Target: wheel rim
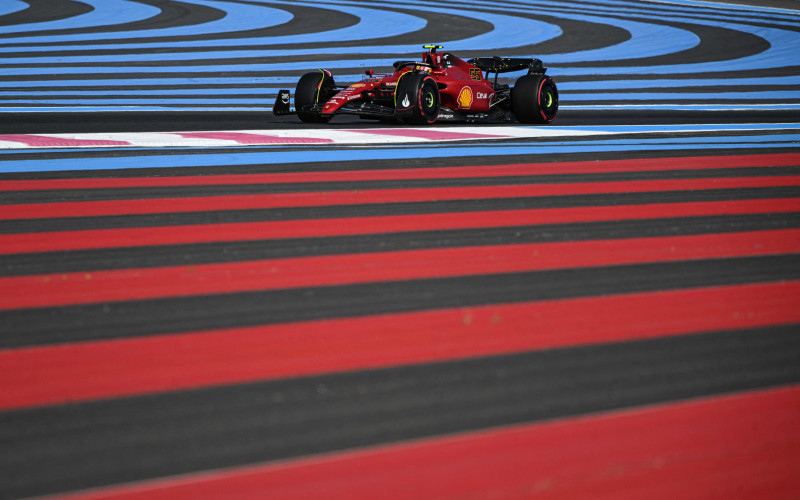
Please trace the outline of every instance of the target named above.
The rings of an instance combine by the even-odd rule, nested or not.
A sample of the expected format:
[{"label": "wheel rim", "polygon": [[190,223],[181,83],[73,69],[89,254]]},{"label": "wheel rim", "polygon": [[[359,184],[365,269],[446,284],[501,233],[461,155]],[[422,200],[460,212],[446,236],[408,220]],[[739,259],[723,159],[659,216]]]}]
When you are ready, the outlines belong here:
[{"label": "wheel rim", "polygon": [[438,93],[434,85],[429,82],[426,82],[421,90],[420,101],[420,109],[423,119],[428,122],[432,122],[438,113]]},{"label": "wheel rim", "polygon": [[540,106],[543,117],[548,121],[552,120],[555,116],[558,106],[558,99],[557,94],[552,85],[545,83],[540,91]]},{"label": "wheel rim", "polygon": [[553,104],[553,96],[552,92],[548,91],[545,94],[545,103],[544,107],[548,109],[552,108]]},{"label": "wheel rim", "polygon": [[430,109],[434,107],[435,103],[435,99],[433,93],[430,91],[428,91],[425,96],[424,102],[426,109]]}]

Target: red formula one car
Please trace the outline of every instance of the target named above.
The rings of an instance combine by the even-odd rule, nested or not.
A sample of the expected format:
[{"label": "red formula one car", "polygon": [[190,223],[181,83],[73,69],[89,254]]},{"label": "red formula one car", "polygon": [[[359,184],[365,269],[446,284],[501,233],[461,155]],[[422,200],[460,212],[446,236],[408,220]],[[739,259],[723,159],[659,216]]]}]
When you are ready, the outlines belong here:
[{"label": "red formula one car", "polygon": [[[426,124],[445,121],[473,122],[478,121],[510,121],[514,118],[520,122],[531,124],[547,124],[555,118],[558,108],[558,94],[555,82],[545,74],[546,70],[539,59],[503,58],[476,58],[465,61],[449,53],[437,53],[438,45],[427,45],[421,61],[396,61],[393,74],[376,75],[370,70],[366,71],[367,78],[348,86],[337,86],[331,73],[325,69],[303,75],[295,88],[295,112],[291,111],[289,90],[280,91],[272,112],[277,115],[296,114],[304,122],[316,123],[327,122],[336,114],[352,114],[364,118],[390,121],[395,120],[410,124]],[[497,83],[498,74],[526,69],[527,73],[517,79],[513,87]]]}]

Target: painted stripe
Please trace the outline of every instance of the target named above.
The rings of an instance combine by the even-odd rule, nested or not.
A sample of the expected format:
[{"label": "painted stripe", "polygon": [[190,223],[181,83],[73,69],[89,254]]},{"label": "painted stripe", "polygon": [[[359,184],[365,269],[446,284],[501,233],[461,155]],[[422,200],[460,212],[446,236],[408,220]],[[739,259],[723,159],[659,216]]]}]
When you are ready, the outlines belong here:
[{"label": "painted stripe", "polygon": [[404,128],[364,129],[331,129],[313,128],[288,131],[279,129],[238,131],[234,132],[215,131],[163,133],[148,132],[29,135],[0,135],[0,149],[19,149],[27,146],[33,148],[105,145],[113,146],[117,140],[119,146],[155,147],[178,147],[230,145],[231,141],[241,144],[287,144],[306,143],[377,144],[415,142],[432,142],[489,139],[525,138],[529,139],[550,138],[567,138],[619,134],[655,134],[659,135],[683,132],[727,132],[800,130],[800,123],[780,123],[776,124],[697,125],[654,125],[561,127],[557,126],[496,126]]},{"label": "painted stripe", "polygon": [[0,16],[4,16],[10,14],[27,9],[29,6],[28,4],[19,0],[6,0],[0,7]]},{"label": "painted stripe", "polygon": [[[651,292],[402,313],[184,333],[4,350],[0,351],[0,373],[4,391],[0,391],[0,408],[8,409],[199,387],[473,357],[595,343],[616,342],[719,330],[740,329],[800,322],[800,281],[778,282]],[[535,335],[531,333],[530,325],[536,324]]]},{"label": "painted stripe", "polygon": [[800,441],[796,423],[800,418],[800,386],[790,386],[616,411],[533,424],[525,424],[266,464],[260,464],[98,489],[94,491],[58,496],[62,500],[116,499],[121,500],[191,498],[202,500],[231,498],[258,498],[265,492],[280,498],[319,499],[385,498],[398,500],[435,497],[443,499],[490,498],[593,499],[597,498],[670,500],[676,498],[692,500],[716,496],[732,500],[756,498],[791,499],[800,491],[800,476],[796,472]]},{"label": "painted stripe", "polygon": [[61,138],[52,136],[40,135],[7,134],[5,135],[0,135],[0,142],[18,142],[30,147],[46,148],[59,147],[118,146],[130,146],[133,144],[127,141],[96,139],[87,139]]},{"label": "painted stripe", "polygon": [[560,109],[581,110],[656,110],[699,111],[756,111],[771,110],[775,111],[800,109],[800,103],[780,103],[776,104],[766,103],[742,102],[735,104],[695,104],[691,103],[669,104],[642,104],[620,103],[595,105],[591,104],[579,105],[559,105]]},{"label": "painted stripe", "polygon": [[286,193],[263,195],[210,196],[206,197],[105,201],[44,203],[4,205],[0,220],[18,220],[57,217],[78,217],[132,214],[179,213],[208,211],[326,206],[475,199],[495,199],[542,196],[574,195],[621,192],[662,192],[666,191],[794,186],[800,185],[800,176],[776,176],[772,177],[758,177],[607,182],[531,185],[393,189],[334,192]]},{"label": "painted stripe", "polygon": [[692,202],[640,205],[630,205],[445,213],[410,215],[376,216],[302,220],[254,222],[135,228],[21,233],[0,235],[0,255],[59,251],[236,241],[249,241],[288,238],[320,237],[461,229],[525,226],[532,225],[685,217],[780,213],[791,213],[800,210],[798,198],[772,198],[765,200],[740,200],[716,202]]},{"label": "painted stripe", "polygon": [[[526,19],[520,14],[549,12],[561,18],[593,23],[609,23],[631,33],[631,40],[599,49],[549,55],[553,63],[569,61],[608,60],[673,53],[679,48],[686,49],[697,44],[697,35],[684,27],[653,25],[650,19],[662,19],[667,15],[678,21],[747,33],[765,40],[772,46],[768,51],[737,60],[736,67],[772,68],[785,66],[791,62],[789,49],[796,44],[796,36],[791,30],[798,25],[791,16],[781,16],[768,9],[758,9],[761,26],[754,26],[750,20],[729,9],[696,11],[691,9],[660,6],[657,12],[635,8],[627,4],[593,5],[589,8],[544,3],[535,7],[505,6],[503,15],[469,12],[462,8],[459,13],[506,26],[514,26],[510,37],[519,41],[534,34],[539,42],[560,34],[558,26]],[[211,47],[215,48],[232,44],[264,44],[266,40],[279,40],[306,43],[311,40],[356,39],[363,37],[364,26],[381,24],[383,34],[388,29],[398,33],[409,26],[409,21],[420,27],[425,23],[422,19],[393,12],[378,3],[375,9],[355,9],[329,2],[325,6],[361,17],[359,25],[332,32],[306,33],[287,37],[220,40],[198,40],[144,44],[124,44],[124,47]],[[202,2],[229,11],[223,20],[204,24],[202,28],[206,34],[210,26],[218,29],[222,25],[235,25],[241,29],[242,24],[233,22],[238,17],[251,25],[257,16],[243,14],[246,9],[259,14],[258,19],[262,24],[266,20],[274,22],[276,14],[286,19],[287,13],[265,7],[232,7],[228,4],[210,1]],[[708,71],[721,64],[727,65],[724,70],[731,68],[728,62],[710,61],[700,63],[660,66],[625,66],[618,68],[601,68],[600,73],[640,71],[695,72]],[[452,50],[460,45],[466,49],[476,46],[498,47],[509,44],[509,30],[493,30],[449,46]],[[157,55],[167,59],[188,58],[198,60],[207,57],[226,59],[246,56],[249,52],[235,51],[199,51]],[[152,59],[152,54],[164,51],[151,51],[147,54],[93,55],[89,57],[119,62],[120,58],[140,61]],[[385,60],[359,61],[340,60],[299,63],[314,66],[324,62],[336,67],[364,64],[385,65]],[[307,53],[320,54],[342,52],[340,47],[324,47],[292,49],[281,53]],[[120,44],[94,44],[82,46],[61,45],[62,50],[120,49]],[[368,52],[381,52],[407,53],[412,47],[399,45],[361,48]],[[161,31],[174,36],[181,33],[196,33],[199,28],[195,26],[173,27]],[[452,14],[452,8],[437,9],[428,2],[415,2],[428,10]],[[38,52],[52,49],[52,45],[45,47],[26,47],[17,45],[13,50]],[[67,55],[49,59],[59,64],[77,57],[85,63],[86,57]],[[89,33],[56,38],[32,37],[38,41],[95,36]],[[673,33],[671,44],[659,43],[662,38],[653,33]],[[136,33],[114,32],[105,34],[114,37],[131,37]],[[42,61],[46,59],[13,58],[12,63]],[[158,66],[150,69],[159,72],[186,69]],[[220,66],[197,66],[201,70],[221,71]],[[59,73],[72,70],[85,73],[86,68],[59,68]],[[585,71],[581,68],[561,68],[562,75],[569,71]],[[109,77],[126,69],[111,67]],[[403,19],[403,23],[391,23],[389,19]],[[22,38],[10,39],[11,43],[19,44]],[[259,52],[260,56],[271,57],[270,52]],[[141,71],[147,68],[133,67],[130,71]],[[344,31],[353,36],[343,38]],[[22,68],[40,72],[39,68]]]},{"label": "painted stripe", "polygon": [[196,138],[217,140],[230,141],[240,144],[301,144],[330,143],[335,142],[331,139],[321,138],[295,137],[284,137],[273,135],[244,133],[238,132],[188,132],[176,134],[185,138]]},{"label": "painted stripe", "polygon": [[[272,111],[272,106],[256,105],[241,106],[229,105],[208,106],[174,105],[167,104],[162,106],[148,105],[133,106],[113,105],[94,105],[86,103],[80,105],[64,106],[42,105],[22,105],[14,106],[10,105],[0,106],[1,112],[39,113],[108,112],[118,113],[147,111],[152,112],[198,111],[203,112],[261,112],[268,113]],[[644,104],[634,103],[578,104],[574,105],[560,103],[559,109],[566,110],[613,110],[617,109],[632,110],[727,111],[783,111],[800,109],[800,103],[740,102],[735,104],[667,103]]]},{"label": "painted stripe", "polygon": [[0,310],[198,295],[419,279],[640,263],[792,253],[800,253],[800,229],[655,238],[548,243],[386,252],[368,254],[278,259],[217,264],[40,275],[0,278]]},{"label": "painted stripe", "polygon": [[751,167],[769,167],[800,166],[800,153],[760,154],[732,156],[715,156],[627,159],[615,160],[561,162],[445,167],[403,168],[395,169],[327,171],[254,174],[153,177],[87,178],[63,179],[0,180],[0,191],[54,190],[59,189],[91,189],[170,186],[205,186],[267,183],[271,184],[317,182],[343,182],[383,180],[479,178],[532,175],[631,172],[645,172],[675,170],[720,169]]},{"label": "painted stripe", "polygon": [[[114,79],[92,80],[40,80],[0,81],[0,89],[17,89],[17,92],[0,92],[0,95],[42,95],[118,95],[123,93],[127,95],[135,95],[160,92],[164,90],[142,90],[149,86],[180,86],[181,88],[168,90],[170,94],[179,95],[187,93],[214,92],[255,93],[270,92],[274,99],[277,89],[297,84],[298,76],[254,76],[245,78],[229,77],[222,78],[200,77],[189,80],[182,78],[139,78],[119,81]],[[779,85],[800,85],[800,76],[778,76],[769,78],[761,77],[708,79],[694,78],[688,81],[684,79],[663,79],[633,80],[597,79],[590,81],[558,81],[558,88],[571,91],[602,90],[630,90],[634,89],[692,87],[747,86],[759,86],[766,89]],[[346,81],[357,81],[363,78],[363,73],[346,75],[337,75],[337,80]],[[43,91],[38,89],[55,87],[66,89],[88,87],[98,87],[94,90],[76,91],[71,90]],[[230,85],[225,89],[212,89],[209,85]],[[254,84],[261,84],[259,88],[246,87]],[[235,85],[243,85],[243,87],[232,87]]]},{"label": "painted stripe", "polygon": [[451,140],[482,139],[493,139],[508,138],[508,135],[503,135],[502,129],[494,129],[502,132],[499,134],[491,134],[468,132],[456,132],[448,130],[431,128],[429,129],[374,129],[352,130],[351,132],[363,133],[372,135],[389,136],[408,138],[417,138],[434,141]]},{"label": "painted stripe", "polygon": [[700,87],[741,86],[757,86],[763,89],[768,89],[773,85],[800,85],[800,75],[791,75],[793,76],[773,77],[768,79],[755,77],[743,78],[730,78],[708,79],[692,78],[688,84],[686,79],[667,79],[635,80],[631,79],[619,80],[567,81],[558,83],[558,90],[580,91],[587,90],[609,90],[614,91],[653,88],[686,88],[689,84],[693,89]]},{"label": "painted stripe", "polygon": [[680,100],[684,101],[693,100],[730,100],[739,101],[778,100],[785,102],[800,99],[800,91],[750,90],[743,91],[723,92],[690,92],[686,91],[676,92],[621,92],[587,93],[560,92],[558,97],[566,102],[597,101],[651,101]]},{"label": "painted stripe", "polygon": [[[97,41],[124,40],[130,38],[143,37],[176,36],[235,32],[241,30],[261,29],[279,25],[290,21],[293,16],[286,11],[261,5],[257,6],[212,0],[191,0],[192,4],[197,4],[221,10],[225,15],[216,20],[195,25],[175,25],[164,28],[134,31],[104,31],[100,36],[96,33],[84,33],[29,35],[32,29],[86,28],[91,26],[116,25],[157,16],[162,9],[131,0],[81,0],[94,6],[93,11],[82,16],[45,23],[41,26],[15,25],[4,29],[0,27],[0,32],[20,32],[24,35],[0,40],[0,46],[15,45],[4,50],[23,51],[21,44],[49,44],[52,50],[60,43],[82,41]],[[215,40],[220,46],[224,43],[220,40]],[[99,45],[95,43],[87,47],[93,47]],[[118,49],[120,44],[113,46]]]},{"label": "painted stripe", "polygon": [[[83,28],[90,26],[113,26],[119,24],[130,23],[145,20],[161,14],[161,9],[135,1],[125,0],[82,0],[82,3],[91,5],[91,10],[83,14],[65,18],[57,18],[53,20],[30,23],[23,23],[0,26],[0,34],[27,33],[43,30],[53,30]],[[0,39],[0,44],[5,46],[9,42],[13,43],[21,39],[22,37]],[[95,35],[89,39],[97,39]]]},{"label": "painted stripe", "polygon": [[557,154],[569,154],[643,151],[652,152],[678,151],[684,154],[691,151],[716,150],[752,153],[758,149],[797,148],[799,135],[782,135],[703,137],[695,141],[678,138],[668,139],[627,139],[619,141],[564,141],[525,143],[511,145],[501,144],[489,146],[478,145],[451,147],[445,146],[393,148],[389,147],[326,149],[309,148],[301,151],[286,151],[192,154],[159,154],[144,156],[126,156],[82,157],[79,170],[74,159],[37,159],[7,160],[0,163],[0,173],[113,170],[122,169],[202,167],[248,165],[262,164],[275,165],[310,163],[421,159],[429,162],[430,158],[477,156],[493,157],[513,155],[535,155],[542,158]]},{"label": "painted stripe", "polygon": [[[126,43],[125,47],[141,49],[191,47],[195,49],[246,46],[289,45],[287,49],[276,52],[266,50],[257,52],[238,51],[231,55],[224,54],[225,59],[230,57],[239,58],[267,57],[271,60],[289,55],[310,55],[341,54],[344,48],[334,46],[337,42],[363,40],[365,32],[379,32],[384,39],[408,34],[424,29],[427,23],[425,18],[388,8],[386,4],[378,2],[361,2],[359,6],[350,6],[343,2],[317,2],[293,2],[293,4],[328,8],[356,16],[359,23],[340,29],[272,36],[217,38],[212,40],[168,41],[137,43]],[[457,9],[458,15],[491,23],[491,30],[464,40],[456,40],[448,43],[448,47],[455,50],[477,46],[507,47],[528,44],[533,33],[540,42],[561,35],[561,29],[556,25],[529,18],[492,12],[467,10],[463,6]],[[288,21],[288,12],[263,7],[246,7],[239,5],[238,10],[249,8],[254,13],[237,22],[231,15],[222,20],[229,26],[234,25],[237,31],[246,30],[248,25],[254,27],[252,20],[261,21],[262,25],[276,24]],[[363,46],[358,52],[373,54],[393,53],[400,55],[419,51],[419,44]],[[89,35],[16,38],[15,43],[67,42],[86,39]],[[145,32],[112,33],[111,38],[128,38],[132,36],[154,37],[160,34],[149,29]],[[162,36],[177,36],[183,31],[196,32],[197,26],[167,28],[161,31]],[[452,14],[453,8],[443,8],[434,3],[426,3],[424,9],[429,12]],[[192,60],[220,57],[219,53],[194,51]],[[326,67],[313,61],[310,66],[302,63],[291,66],[294,70]],[[351,60],[329,61],[337,67],[359,67]],[[147,56],[136,58],[145,61],[159,58],[160,50],[149,50]],[[16,45],[14,51],[39,52],[41,48]],[[119,49],[119,44],[92,44],[95,49]],[[295,48],[291,45],[314,43],[323,43],[323,47]],[[61,50],[86,50],[85,46],[60,45]],[[179,52],[173,60],[169,55],[163,57],[171,62],[186,58]],[[379,67],[387,63],[379,58],[377,64],[365,64],[369,67]],[[264,70],[274,70],[272,63],[261,64]],[[224,11],[231,4],[215,2]]]}]

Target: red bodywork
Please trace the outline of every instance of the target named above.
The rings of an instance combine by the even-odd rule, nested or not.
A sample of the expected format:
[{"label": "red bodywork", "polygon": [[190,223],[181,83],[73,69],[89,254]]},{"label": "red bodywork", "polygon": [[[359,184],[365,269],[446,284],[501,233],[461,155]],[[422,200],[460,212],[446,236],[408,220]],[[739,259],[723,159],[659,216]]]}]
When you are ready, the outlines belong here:
[{"label": "red bodywork", "polygon": [[[322,115],[332,115],[343,106],[359,99],[373,100],[384,98],[396,99],[394,91],[400,78],[417,71],[425,71],[436,81],[440,94],[441,105],[456,111],[483,113],[489,112],[490,105],[496,96],[494,89],[478,67],[470,64],[457,57],[447,53],[442,54],[425,52],[422,60],[429,65],[410,62],[406,66],[401,66],[391,75],[371,76],[342,90],[326,102],[322,110]],[[392,104],[397,105],[396,101]]]}]

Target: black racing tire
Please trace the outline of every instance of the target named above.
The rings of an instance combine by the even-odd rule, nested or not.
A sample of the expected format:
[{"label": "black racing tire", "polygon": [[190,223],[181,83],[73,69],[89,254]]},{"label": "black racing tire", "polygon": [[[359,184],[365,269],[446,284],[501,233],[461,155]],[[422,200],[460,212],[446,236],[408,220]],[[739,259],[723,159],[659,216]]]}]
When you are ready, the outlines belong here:
[{"label": "black racing tire", "polygon": [[322,70],[317,71],[304,74],[299,80],[295,90],[295,107],[298,116],[303,122],[310,123],[324,123],[330,120],[330,116],[324,116],[318,112],[310,112],[302,111],[303,107],[310,104],[325,103],[335,92],[335,84],[332,76],[329,72]]},{"label": "black racing tire", "polygon": [[396,87],[396,103],[395,116],[407,124],[430,124],[435,122],[438,116],[440,103],[440,96],[437,84],[431,76],[423,73],[414,73],[402,76]]},{"label": "black racing tire", "polygon": [[552,122],[557,115],[558,107],[558,91],[555,83],[549,76],[537,75],[524,75],[517,80],[511,91],[511,103],[513,112],[519,122],[527,124],[546,124]]}]

